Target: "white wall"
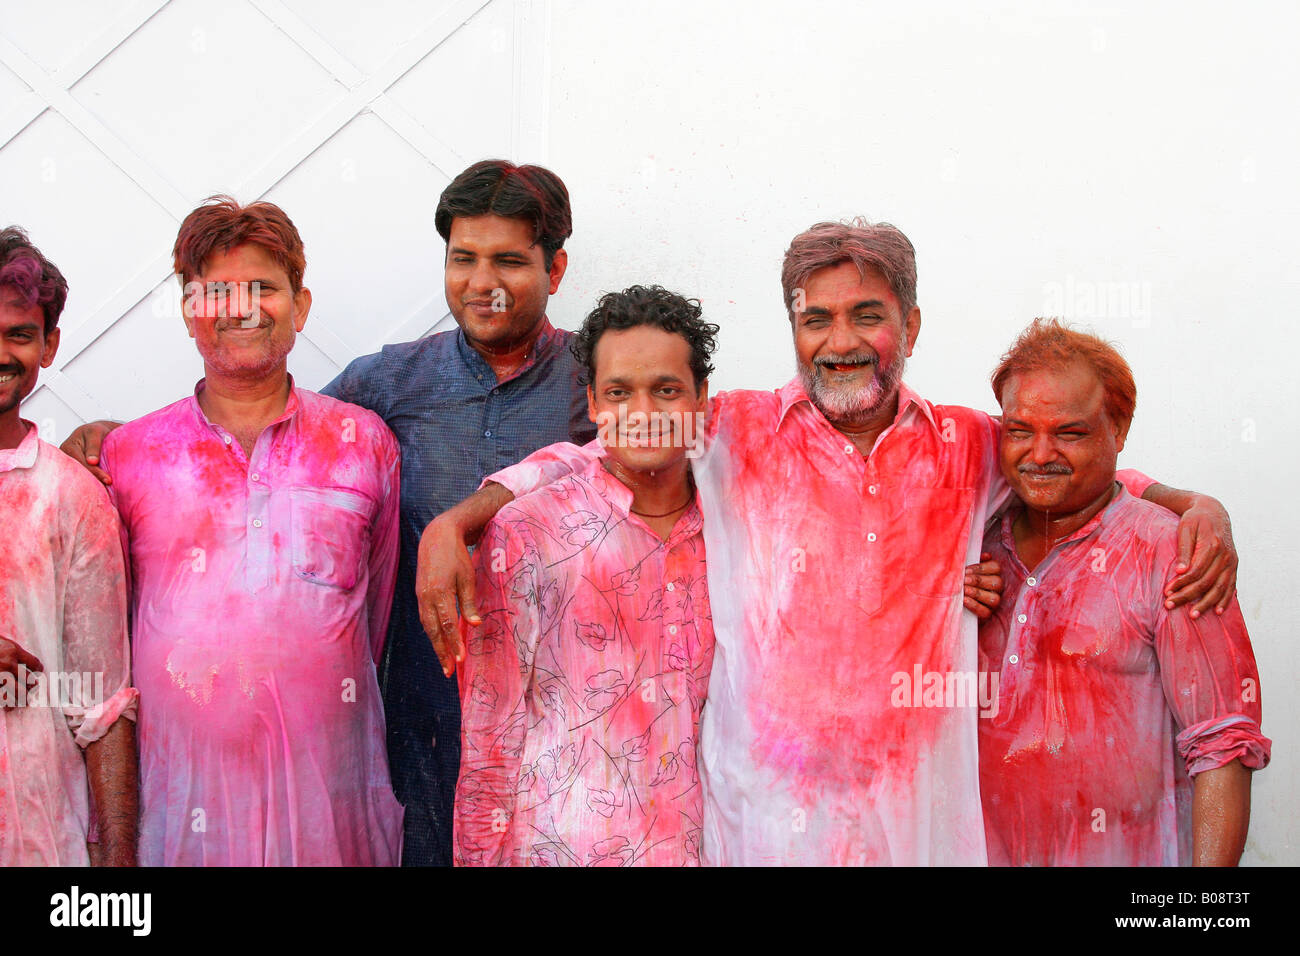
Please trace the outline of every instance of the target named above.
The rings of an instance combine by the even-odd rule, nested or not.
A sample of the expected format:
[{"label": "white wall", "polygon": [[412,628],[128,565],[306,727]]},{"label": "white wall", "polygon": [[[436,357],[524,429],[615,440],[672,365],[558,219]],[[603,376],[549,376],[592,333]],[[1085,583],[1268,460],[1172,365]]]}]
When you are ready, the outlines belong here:
[{"label": "white wall", "polygon": [[1240,594],[1262,671],[1266,732],[1275,739],[1275,763],[1256,777],[1248,864],[1300,864],[1298,713],[1296,509],[1287,496],[1299,473],[1294,414],[1300,389],[1288,366],[1300,343],[1291,313],[1300,287],[1292,230],[1300,212],[1295,107],[1300,71],[1292,50],[1300,15],[1289,3],[1255,4],[1227,15],[1214,4],[997,3],[972,13],[964,3],[755,2],[555,0],[551,2],[386,3],[157,1],[13,5],[0,27],[0,220],[21,222],[72,279],[64,348],[74,355],[27,406],[60,437],[85,416],[138,414],[185,394],[201,369],[178,322],[155,298],[179,217],[210,191],[281,201],[305,234],[316,306],[294,366],[302,385],[321,386],[348,356],[422,333],[445,319],[433,206],[446,179],[472,160],[498,154],[551,166],[569,185],[576,215],[569,272],[551,315],[573,328],[600,291],[651,280],[699,298],[723,328],[715,387],[776,387],[792,377],[794,361],[779,295],[779,259],[790,237],[816,220],[860,214],[898,224],[918,247],[923,332],[907,377],[927,398],[994,408],[986,377],[1002,350],[1034,315],[1061,312],[1121,343],[1139,379],[1138,414],[1123,461],[1169,483],[1214,493],[1229,506],[1242,559]]}]

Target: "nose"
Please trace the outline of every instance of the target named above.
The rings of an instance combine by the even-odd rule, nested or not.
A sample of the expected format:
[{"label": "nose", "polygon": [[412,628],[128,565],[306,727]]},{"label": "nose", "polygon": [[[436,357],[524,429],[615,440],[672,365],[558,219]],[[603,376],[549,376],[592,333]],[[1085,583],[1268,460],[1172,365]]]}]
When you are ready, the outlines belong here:
[{"label": "nose", "polygon": [[847,319],[838,318],[833,321],[826,345],[828,349],[841,356],[852,354],[861,348],[861,339],[852,325]]},{"label": "nose", "polygon": [[1057,451],[1053,436],[1047,433],[1036,433],[1033,438],[1030,453],[1031,458],[1034,463],[1041,466],[1055,461],[1057,457]]},{"label": "nose", "polygon": [[475,264],[469,278],[468,285],[471,294],[477,296],[487,295],[500,286],[499,278],[496,268],[489,257],[481,257]]}]

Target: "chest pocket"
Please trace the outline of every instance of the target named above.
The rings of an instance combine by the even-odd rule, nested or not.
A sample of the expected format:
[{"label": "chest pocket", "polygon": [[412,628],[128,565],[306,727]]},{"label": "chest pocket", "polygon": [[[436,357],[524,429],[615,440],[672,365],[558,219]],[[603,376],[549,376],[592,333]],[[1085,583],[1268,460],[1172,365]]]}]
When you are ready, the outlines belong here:
[{"label": "chest pocket", "polygon": [[362,563],[369,551],[369,527],[374,505],[368,497],[356,491],[334,488],[294,488],[289,490],[292,545],[292,569],[298,577],[317,584],[345,589],[354,588],[359,577]]},{"label": "chest pocket", "polygon": [[960,595],[962,590],[964,562],[970,531],[971,512],[975,493],[973,489],[948,488],[908,487],[904,498],[907,523],[914,529],[908,537],[918,545],[917,553],[909,558],[905,574],[906,587],[913,593],[925,597],[947,598]]}]

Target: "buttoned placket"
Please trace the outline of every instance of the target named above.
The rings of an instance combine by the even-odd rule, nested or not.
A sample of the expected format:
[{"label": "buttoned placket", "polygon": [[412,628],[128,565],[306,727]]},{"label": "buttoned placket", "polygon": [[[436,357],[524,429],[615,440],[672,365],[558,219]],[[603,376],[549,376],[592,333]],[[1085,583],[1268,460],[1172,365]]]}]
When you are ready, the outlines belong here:
[{"label": "buttoned placket", "polygon": [[251,592],[266,588],[272,581],[274,531],[280,530],[283,541],[289,541],[289,529],[275,529],[272,523],[272,505],[271,459],[280,432],[295,412],[294,397],[291,393],[288,407],[281,417],[263,429],[255,444],[251,459],[246,457],[242,447],[225,428],[208,420],[195,403],[201,419],[224,445],[232,467],[238,467],[245,476],[244,529],[245,533],[244,586]]},{"label": "buttoned placket", "polygon": [[999,680],[999,715],[1010,716],[1009,700],[1014,696],[1015,687],[1023,672],[1032,669],[1036,660],[1040,595],[1047,575],[1069,547],[1081,544],[1098,533],[1100,526],[1100,513],[1067,538],[1057,543],[1031,573],[1024,564],[1015,547],[1011,516],[1005,518],[1001,531],[1003,546],[1020,572],[1025,584],[1018,595],[1011,619],[1007,643],[1003,653],[1002,669]]}]

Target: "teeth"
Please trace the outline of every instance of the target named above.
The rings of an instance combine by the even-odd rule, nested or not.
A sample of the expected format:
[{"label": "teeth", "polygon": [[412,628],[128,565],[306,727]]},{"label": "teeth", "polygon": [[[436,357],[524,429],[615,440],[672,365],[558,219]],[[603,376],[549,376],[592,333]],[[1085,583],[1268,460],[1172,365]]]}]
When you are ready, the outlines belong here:
[{"label": "teeth", "polygon": [[15,373],[4,375],[0,375],[0,385],[8,382],[17,377]]}]

